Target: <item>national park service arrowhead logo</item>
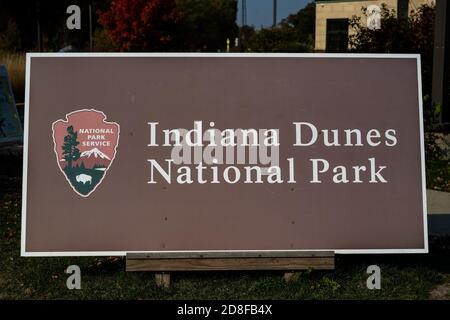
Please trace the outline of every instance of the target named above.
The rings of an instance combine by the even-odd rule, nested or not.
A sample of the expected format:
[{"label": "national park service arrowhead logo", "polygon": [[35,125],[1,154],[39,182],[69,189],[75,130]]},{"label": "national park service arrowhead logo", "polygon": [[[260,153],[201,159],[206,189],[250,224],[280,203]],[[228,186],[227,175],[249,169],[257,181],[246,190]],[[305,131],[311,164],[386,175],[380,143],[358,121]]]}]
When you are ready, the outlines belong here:
[{"label": "national park service arrowhead logo", "polygon": [[106,116],[103,112],[92,109],[82,109],[67,114],[65,120],[60,119],[52,123],[54,147],[57,163],[73,190],[82,197],[88,197],[100,184],[103,180],[115,157],[119,139],[120,127],[116,122],[106,122]]}]

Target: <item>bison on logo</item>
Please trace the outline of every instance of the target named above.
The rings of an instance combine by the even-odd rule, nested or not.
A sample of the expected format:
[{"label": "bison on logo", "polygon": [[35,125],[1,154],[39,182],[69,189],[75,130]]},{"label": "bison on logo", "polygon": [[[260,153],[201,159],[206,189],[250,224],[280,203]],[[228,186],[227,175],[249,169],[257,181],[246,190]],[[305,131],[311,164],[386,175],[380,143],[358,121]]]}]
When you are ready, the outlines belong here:
[{"label": "bison on logo", "polygon": [[106,122],[106,116],[103,112],[92,109],[82,109],[67,114],[65,120],[59,119],[52,124],[54,147],[57,163],[60,169],[75,192],[83,197],[88,197],[97,187],[102,181],[104,177],[115,157],[118,144],[120,129],[119,125],[114,122]]}]

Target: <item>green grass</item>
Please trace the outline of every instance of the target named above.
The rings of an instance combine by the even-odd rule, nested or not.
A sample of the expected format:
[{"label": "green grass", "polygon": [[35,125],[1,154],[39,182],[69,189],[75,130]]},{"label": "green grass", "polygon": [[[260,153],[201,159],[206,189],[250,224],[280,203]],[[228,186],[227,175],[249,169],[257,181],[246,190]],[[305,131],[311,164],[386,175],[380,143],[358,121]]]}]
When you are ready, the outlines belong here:
[{"label": "green grass", "polygon": [[[432,242],[431,253],[426,255],[354,255],[338,256],[336,260],[336,269],[332,271],[306,271],[298,273],[292,282],[285,283],[282,278],[282,272],[263,272],[259,271],[239,272],[181,272],[172,274],[172,285],[168,290],[156,287],[153,274],[144,272],[130,273],[125,272],[125,260],[121,258],[72,257],[56,258],[46,258],[20,257],[20,235],[21,211],[20,179],[15,175],[0,175],[0,190],[5,191],[0,194],[0,299],[239,299],[427,299],[432,289],[439,284],[443,283],[450,273],[449,239],[437,239]],[[66,285],[67,274],[63,271],[72,263],[81,267],[82,290],[67,290]],[[382,274],[382,290],[367,290],[366,285],[366,268],[373,264],[380,266]],[[19,169],[12,166],[7,172],[12,172]]]}]

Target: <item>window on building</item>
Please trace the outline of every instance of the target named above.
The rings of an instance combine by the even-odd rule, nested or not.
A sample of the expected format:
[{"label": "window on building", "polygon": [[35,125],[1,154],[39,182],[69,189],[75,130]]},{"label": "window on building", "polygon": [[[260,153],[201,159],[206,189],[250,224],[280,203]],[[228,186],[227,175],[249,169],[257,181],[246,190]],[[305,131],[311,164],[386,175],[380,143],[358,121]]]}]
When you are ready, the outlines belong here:
[{"label": "window on building", "polygon": [[348,48],[348,37],[349,19],[327,19],[326,24],[326,52],[346,52]]},{"label": "window on building", "polygon": [[397,14],[399,18],[407,18],[408,16],[408,10],[409,0],[398,0],[397,5],[397,10],[398,14]]}]

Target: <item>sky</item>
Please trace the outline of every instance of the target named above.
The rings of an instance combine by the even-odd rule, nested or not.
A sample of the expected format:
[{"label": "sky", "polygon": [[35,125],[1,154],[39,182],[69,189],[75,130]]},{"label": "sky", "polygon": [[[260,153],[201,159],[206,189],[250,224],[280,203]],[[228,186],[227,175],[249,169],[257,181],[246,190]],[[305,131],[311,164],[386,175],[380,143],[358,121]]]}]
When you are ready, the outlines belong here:
[{"label": "sky", "polygon": [[[262,26],[267,27],[272,25],[273,15],[273,0],[247,0],[247,25],[252,25],[258,29]],[[284,18],[286,18],[289,14],[298,12],[302,8],[308,3],[313,1],[311,0],[277,0],[277,24]],[[238,16],[237,22],[240,27],[242,24],[242,0],[238,0]]]}]

